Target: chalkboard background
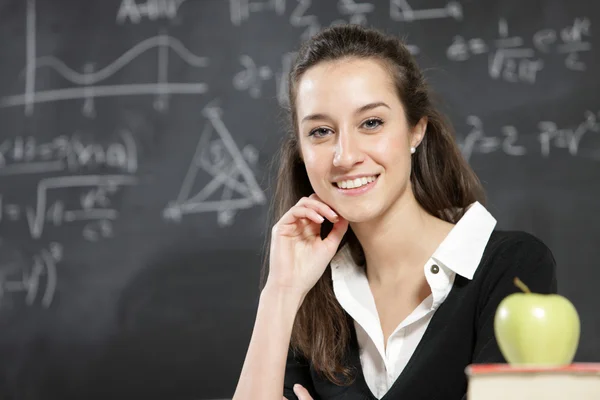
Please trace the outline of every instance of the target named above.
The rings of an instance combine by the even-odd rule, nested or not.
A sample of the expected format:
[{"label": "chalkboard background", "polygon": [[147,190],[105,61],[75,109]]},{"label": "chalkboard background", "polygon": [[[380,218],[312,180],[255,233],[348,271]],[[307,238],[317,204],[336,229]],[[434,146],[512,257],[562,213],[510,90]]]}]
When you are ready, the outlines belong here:
[{"label": "chalkboard background", "polygon": [[178,0],[0,0],[0,379],[0,398],[16,400],[118,398],[170,399],[175,400],[231,398],[249,340],[257,304],[259,268],[272,182],[268,166],[284,132],[281,107],[285,105],[286,75],[298,44],[321,28],[339,22],[366,23],[407,39],[453,122],[464,153],[487,187],[490,209],[503,229],[521,229],[537,235],[552,249],[559,265],[559,290],[576,304],[583,323],[577,361],[600,361],[600,328],[598,284],[600,280],[600,62],[594,28],[600,21],[600,3],[585,0],[557,1],[394,0],[377,2],[289,0],[260,1]]}]

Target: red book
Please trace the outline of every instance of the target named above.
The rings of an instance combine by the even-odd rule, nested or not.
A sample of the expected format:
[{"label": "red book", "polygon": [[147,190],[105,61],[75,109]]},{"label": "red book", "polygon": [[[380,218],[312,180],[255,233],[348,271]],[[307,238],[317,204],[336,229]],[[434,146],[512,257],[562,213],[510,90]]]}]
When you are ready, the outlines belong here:
[{"label": "red book", "polygon": [[556,367],[524,366],[512,366],[508,364],[473,364],[468,366],[465,371],[469,381],[467,396],[467,400],[528,400],[532,399],[555,400],[600,400],[600,363],[574,363],[569,365]]}]

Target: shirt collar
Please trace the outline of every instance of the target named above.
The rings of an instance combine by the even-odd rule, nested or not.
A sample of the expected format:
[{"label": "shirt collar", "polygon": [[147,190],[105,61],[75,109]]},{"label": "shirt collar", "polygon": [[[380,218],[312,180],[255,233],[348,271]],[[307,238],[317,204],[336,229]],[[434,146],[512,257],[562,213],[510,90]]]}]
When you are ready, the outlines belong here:
[{"label": "shirt collar", "polygon": [[454,272],[471,280],[481,260],[482,256],[496,223],[495,218],[479,202],[475,202],[468,207],[466,212],[435,251],[432,258],[441,263]]},{"label": "shirt collar", "polygon": [[[472,279],[475,272],[481,260],[485,248],[497,221],[480,202],[475,202],[468,206],[465,213],[438,247],[431,258],[440,263],[452,271],[468,279]],[[350,247],[346,243],[331,260],[332,280],[342,278],[350,274],[365,273],[355,264],[351,255]]]}]

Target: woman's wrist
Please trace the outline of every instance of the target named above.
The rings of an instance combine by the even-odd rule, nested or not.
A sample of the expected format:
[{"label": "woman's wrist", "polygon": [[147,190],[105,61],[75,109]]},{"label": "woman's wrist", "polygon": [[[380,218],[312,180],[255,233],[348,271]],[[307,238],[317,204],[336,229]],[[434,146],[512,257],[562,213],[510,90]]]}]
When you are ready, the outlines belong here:
[{"label": "woman's wrist", "polygon": [[260,301],[274,301],[280,304],[292,307],[297,311],[300,307],[306,295],[306,292],[297,288],[278,284],[276,283],[267,281],[267,282],[262,291],[260,297]]}]

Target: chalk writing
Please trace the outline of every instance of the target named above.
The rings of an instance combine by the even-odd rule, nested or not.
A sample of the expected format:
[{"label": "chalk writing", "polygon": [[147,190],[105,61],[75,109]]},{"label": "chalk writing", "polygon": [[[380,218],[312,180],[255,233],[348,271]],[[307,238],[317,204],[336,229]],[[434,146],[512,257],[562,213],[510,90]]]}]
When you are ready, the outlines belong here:
[{"label": "chalk writing", "polygon": [[[600,161],[600,112],[594,113],[590,111],[584,111],[583,121],[574,126],[564,127],[559,127],[556,122],[544,120],[537,124],[538,131],[533,135],[520,135],[516,127],[511,125],[501,126],[499,135],[490,135],[485,132],[482,119],[473,115],[467,117],[466,122],[471,128],[465,137],[459,141],[463,155],[468,161],[475,153],[486,154],[500,151],[511,156],[523,156],[531,152],[531,146],[535,145],[539,154],[545,158],[549,157],[555,148],[566,150],[572,156],[578,156]],[[586,135],[595,134],[596,141],[590,141],[590,146],[581,146],[582,141]],[[593,148],[593,143],[597,143],[597,148]],[[528,139],[528,146],[524,145]]]},{"label": "chalk writing", "polygon": [[442,8],[421,9],[417,10],[413,9],[407,0],[390,0],[390,18],[395,21],[411,22],[417,20],[425,20],[447,18],[453,18],[457,20],[461,20],[463,16],[462,7],[460,3],[453,1],[448,2],[446,6]]},{"label": "chalk writing", "polygon": [[265,11],[274,11],[276,14],[281,15],[285,12],[285,0],[267,0],[261,1],[239,0],[230,0],[230,16],[232,24],[238,26],[249,18],[251,13]]},{"label": "chalk writing", "polygon": [[289,19],[291,26],[305,29],[300,37],[303,39],[307,39],[311,37],[315,34],[320,30],[320,25],[318,21],[318,17],[315,15],[307,15],[307,11],[311,6],[313,0],[297,0],[297,4],[291,14]]},{"label": "chalk writing", "polygon": [[65,171],[73,171],[85,168],[94,168],[103,166],[122,170],[132,174],[136,172],[138,165],[136,145],[132,133],[124,129],[117,132],[121,140],[104,145],[96,143],[86,143],[80,135],[76,134],[70,137],[60,136],[47,143],[39,143],[35,137],[31,136],[24,137],[20,136],[0,142],[0,176]]},{"label": "chalk writing", "polygon": [[63,259],[63,248],[61,244],[52,242],[47,249],[43,249],[39,254],[35,254],[31,259],[15,249],[7,249],[5,244],[0,245],[3,255],[0,259],[0,309],[15,308],[21,303],[16,297],[20,294],[24,295],[22,302],[30,307],[38,304],[44,308],[50,307],[54,298],[57,284],[57,273],[56,264]]},{"label": "chalk writing", "polygon": [[[91,239],[90,230],[101,230],[105,238],[108,231],[105,225],[118,217],[119,211],[111,207],[110,196],[115,194],[121,186],[137,184],[137,177],[122,175],[82,175],[80,176],[65,176],[46,178],[39,181],[36,192],[36,202],[34,207],[10,201],[9,195],[4,193],[0,194],[0,223],[4,222],[5,217],[10,222],[20,221],[22,218],[26,218],[30,234],[33,239],[41,238],[47,223],[57,227],[69,223],[80,221],[93,221],[84,227],[84,237]],[[62,189],[71,191],[75,188],[82,190],[79,200],[79,204],[68,206],[66,201],[59,198],[53,202],[49,202],[50,192],[56,192]],[[95,221],[104,221],[99,228]],[[95,240],[99,236],[94,236]]]},{"label": "chalk writing", "polygon": [[154,21],[162,18],[171,20],[175,18],[180,7],[185,0],[147,0],[144,2],[138,3],[134,0],[122,0],[116,18],[117,23],[121,24],[128,20],[134,24],[138,24],[145,18],[151,21]]},{"label": "chalk writing", "polygon": [[233,84],[236,89],[241,91],[248,90],[251,96],[255,98],[260,97],[261,91],[261,82],[271,78],[273,74],[272,70],[267,66],[256,66],[252,58],[246,55],[242,55],[240,58],[240,62],[245,69],[237,74],[236,75],[233,80]]},{"label": "chalk writing", "polygon": [[591,51],[591,43],[585,40],[591,33],[591,23],[589,18],[575,18],[573,24],[559,30],[553,29],[545,29],[535,32],[532,36],[532,46],[525,46],[525,40],[520,36],[509,35],[508,23],[506,19],[500,19],[498,25],[499,38],[490,45],[480,38],[472,38],[468,40],[461,36],[455,36],[452,43],[447,49],[446,54],[449,60],[461,62],[467,60],[474,56],[489,53],[488,74],[493,79],[501,79],[508,82],[519,82],[535,84],[538,73],[546,66],[541,56],[553,52],[557,54],[566,54],[564,61],[566,68],[575,71],[586,71],[586,65],[580,57],[580,53]]}]

